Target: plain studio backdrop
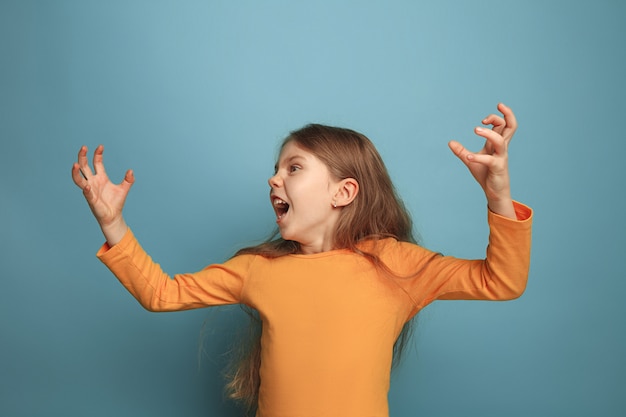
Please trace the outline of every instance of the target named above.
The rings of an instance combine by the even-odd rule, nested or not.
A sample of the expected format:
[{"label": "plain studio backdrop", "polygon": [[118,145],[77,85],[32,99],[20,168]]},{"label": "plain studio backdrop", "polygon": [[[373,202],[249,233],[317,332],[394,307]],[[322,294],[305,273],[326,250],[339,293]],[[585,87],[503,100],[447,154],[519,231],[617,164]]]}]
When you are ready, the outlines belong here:
[{"label": "plain studio backdrop", "polygon": [[482,191],[446,145],[452,138],[477,151],[483,142],[471,131],[501,100],[515,109],[520,125],[510,150],[513,195],[535,209],[532,264],[528,289],[521,299],[510,302],[436,302],[421,313],[416,339],[401,368],[393,374],[390,401],[391,416],[626,416],[626,231],[624,106],[625,86],[626,3],[618,1],[217,1],[46,1],[4,0],[0,1],[0,416],[237,416],[241,413],[222,396],[224,355],[245,319],[238,306],[158,315],[144,311],[94,256],[103,239],[81,193],[70,180],[70,169],[80,146],[104,144],[108,174],[118,183],[127,168],[134,168],[137,180],[126,205],[126,218],[145,248],[168,273],[193,271],[228,258],[239,247],[263,240],[275,227],[266,180],[273,171],[278,142],[290,131],[312,121],[343,126],[366,133],[377,145],[403,198],[410,209],[425,246],[457,257],[483,258],[487,238],[486,207]]}]

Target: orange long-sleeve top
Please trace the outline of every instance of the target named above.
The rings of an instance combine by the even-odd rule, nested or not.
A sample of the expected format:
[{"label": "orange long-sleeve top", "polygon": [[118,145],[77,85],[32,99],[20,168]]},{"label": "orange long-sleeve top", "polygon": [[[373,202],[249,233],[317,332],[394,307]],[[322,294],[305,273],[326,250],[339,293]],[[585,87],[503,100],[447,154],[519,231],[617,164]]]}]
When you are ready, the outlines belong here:
[{"label": "orange long-sleeve top", "polygon": [[272,260],[255,254],[236,256],[222,264],[211,265],[198,272],[168,276],[144,251],[130,230],[119,243],[112,247],[104,244],[97,255],[142,305],[150,311],[174,311],[228,304],[243,303],[257,309],[262,320],[260,386],[257,417],[319,417],[330,416],[353,417],[387,417],[392,348],[404,324],[420,310],[436,299],[506,300],[518,298],[526,288],[530,259],[532,210],[516,201],[517,221],[488,212],[490,235],[485,260],[464,260],[432,252],[420,246],[392,239],[364,242],[363,249],[376,253],[393,274],[387,273],[362,256],[348,250],[336,250],[310,255],[286,255]]}]

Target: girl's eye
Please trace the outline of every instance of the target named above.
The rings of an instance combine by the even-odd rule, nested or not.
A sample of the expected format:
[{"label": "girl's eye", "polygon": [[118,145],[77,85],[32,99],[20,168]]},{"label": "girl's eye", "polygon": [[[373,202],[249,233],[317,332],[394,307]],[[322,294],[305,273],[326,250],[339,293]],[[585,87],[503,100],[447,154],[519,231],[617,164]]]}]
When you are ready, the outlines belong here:
[{"label": "girl's eye", "polygon": [[300,167],[296,165],[291,165],[289,168],[289,172],[293,173],[294,172],[300,169]]}]

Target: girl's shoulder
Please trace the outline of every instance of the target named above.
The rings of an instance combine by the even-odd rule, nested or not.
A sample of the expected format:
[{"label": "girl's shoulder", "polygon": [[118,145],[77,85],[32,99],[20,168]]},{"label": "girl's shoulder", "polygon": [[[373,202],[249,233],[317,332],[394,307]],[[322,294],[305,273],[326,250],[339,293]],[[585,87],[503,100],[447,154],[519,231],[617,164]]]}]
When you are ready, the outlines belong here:
[{"label": "girl's shoulder", "polygon": [[387,238],[371,239],[364,240],[359,243],[357,248],[362,251],[382,258],[388,258],[403,257],[412,254],[428,252],[425,248],[413,242],[401,241],[391,237]]}]

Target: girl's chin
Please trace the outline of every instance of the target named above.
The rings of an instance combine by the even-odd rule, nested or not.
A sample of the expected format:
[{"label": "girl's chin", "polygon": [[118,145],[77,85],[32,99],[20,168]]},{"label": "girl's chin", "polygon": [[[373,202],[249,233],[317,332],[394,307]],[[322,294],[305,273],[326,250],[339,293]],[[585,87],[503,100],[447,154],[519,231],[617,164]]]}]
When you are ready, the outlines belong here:
[{"label": "girl's chin", "polygon": [[280,235],[282,239],[287,240],[289,239],[287,238],[288,234],[283,226],[279,223],[278,224],[278,230]]},{"label": "girl's chin", "polygon": [[282,239],[285,240],[297,241],[297,238],[295,234],[291,233],[283,226],[282,227],[279,223],[279,232]]}]

